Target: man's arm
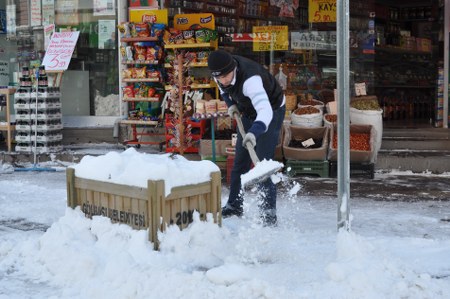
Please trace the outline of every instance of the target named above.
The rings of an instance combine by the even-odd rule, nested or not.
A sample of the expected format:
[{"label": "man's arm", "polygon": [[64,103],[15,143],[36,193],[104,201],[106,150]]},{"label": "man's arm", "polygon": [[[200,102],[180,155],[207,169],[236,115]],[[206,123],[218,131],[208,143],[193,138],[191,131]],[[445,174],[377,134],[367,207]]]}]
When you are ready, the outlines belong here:
[{"label": "man's arm", "polygon": [[249,132],[254,134],[257,139],[261,134],[266,132],[269,125],[272,120],[273,116],[273,111],[270,102],[269,98],[263,86],[262,78],[258,74],[249,78],[244,82],[243,87],[243,94],[251,99],[252,104],[257,113],[257,117],[249,130]]}]

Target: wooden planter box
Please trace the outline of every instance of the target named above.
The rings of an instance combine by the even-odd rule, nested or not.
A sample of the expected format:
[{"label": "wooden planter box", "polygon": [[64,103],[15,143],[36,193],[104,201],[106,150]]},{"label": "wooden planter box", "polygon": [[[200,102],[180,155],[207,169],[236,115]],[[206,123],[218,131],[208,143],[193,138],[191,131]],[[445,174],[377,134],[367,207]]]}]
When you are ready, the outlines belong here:
[{"label": "wooden planter box", "polygon": [[154,243],[155,251],[159,246],[157,235],[157,231],[164,231],[168,225],[176,224],[182,229],[191,224],[194,211],[198,211],[202,220],[206,220],[206,213],[212,213],[215,222],[221,227],[221,176],[220,172],[211,173],[211,181],[192,185],[174,187],[169,195],[165,196],[165,185],[164,180],[148,180],[148,188],[111,183],[75,177],[75,169],[67,167],[67,190],[68,206],[72,208],[79,206],[86,216],[90,218],[96,214],[110,218],[112,222],[128,224],[135,229],[149,229],[149,240]]}]

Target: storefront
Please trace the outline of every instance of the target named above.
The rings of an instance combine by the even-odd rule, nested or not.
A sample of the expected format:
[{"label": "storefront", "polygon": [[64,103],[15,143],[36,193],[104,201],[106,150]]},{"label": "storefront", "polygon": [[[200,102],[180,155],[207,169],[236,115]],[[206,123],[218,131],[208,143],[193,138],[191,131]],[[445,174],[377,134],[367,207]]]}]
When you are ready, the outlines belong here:
[{"label": "storefront", "polygon": [[[22,68],[40,66],[51,31],[79,31],[80,35],[68,68],[62,76],[62,114],[65,127],[111,126],[125,114],[126,108],[121,100],[119,48],[117,24],[128,20],[128,6],[152,6],[168,10],[169,24],[175,14],[209,12],[214,14],[216,26],[219,36],[219,47],[256,60],[270,68],[274,74],[283,80],[288,94],[300,95],[309,92],[325,103],[333,98],[333,90],[336,86],[336,2],[332,0],[260,1],[217,0],[187,1],[174,0],[158,1],[114,1],[60,0],[24,1],[0,0],[0,15],[7,29],[0,36],[1,61],[6,62],[9,73],[8,85],[17,86]],[[444,96],[448,59],[444,62],[448,32],[445,28],[445,1],[424,0],[404,1],[379,0],[375,1],[351,0],[350,4],[351,66],[351,83],[366,83],[367,94],[376,96],[383,111],[384,126],[413,127],[419,125],[441,127],[448,127],[448,99]],[[276,35],[278,39],[267,42],[265,38]]]},{"label": "storefront", "polygon": [[9,86],[19,86],[21,73],[24,68],[32,70],[41,64],[52,32],[79,31],[79,37],[68,67],[59,78],[49,75],[49,81],[60,79],[63,122],[64,127],[103,126],[111,126],[121,113],[120,108],[118,74],[117,19],[117,8],[114,1],[53,1],[11,1],[1,0],[0,9],[6,12],[7,18],[6,26],[7,32],[3,34],[1,43],[6,49],[2,55],[9,64]]}]

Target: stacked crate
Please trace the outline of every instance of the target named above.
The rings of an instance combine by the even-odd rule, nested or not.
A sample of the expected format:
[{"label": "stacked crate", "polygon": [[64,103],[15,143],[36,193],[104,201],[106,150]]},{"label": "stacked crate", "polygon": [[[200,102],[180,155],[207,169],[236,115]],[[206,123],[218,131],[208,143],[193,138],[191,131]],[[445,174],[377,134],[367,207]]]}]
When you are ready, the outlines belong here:
[{"label": "stacked crate", "polygon": [[[284,130],[283,152],[286,160],[286,170],[288,175],[293,176],[297,174],[315,174],[324,177],[328,177],[329,169],[327,158],[328,138],[329,131],[328,127],[306,128],[300,127],[293,125],[285,125]],[[305,141],[310,140],[321,140],[322,143],[317,147],[311,146],[311,148],[306,147],[300,148],[289,146],[292,140],[301,140]]]},{"label": "stacked crate", "polygon": [[41,153],[56,152],[62,149],[61,143],[62,139],[62,119],[60,95],[60,91],[58,87],[49,87],[42,85],[37,88],[33,88],[26,86],[22,86],[15,95],[15,101],[14,106],[16,117],[16,137],[15,135],[16,145],[15,150],[19,152],[33,152],[36,147],[36,153]]},{"label": "stacked crate", "polygon": [[[374,165],[376,141],[376,135],[374,126],[370,125],[364,125],[350,124],[350,176],[358,176],[362,175],[367,176],[373,179],[374,177]],[[336,177],[338,172],[337,168],[338,164],[337,162],[338,158],[337,141],[337,126],[332,126],[330,133],[330,139],[328,157],[330,168],[329,172],[331,177]]]},{"label": "stacked crate", "polygon": [[[284,128],[283,152],[285,160],[286,172],[289,176],[293,176],[301,174],[308,174],[317,175],[321,177],[337,177],[337,138],[336,125],[328,127],[308,128],[299,127],[295,125],[287,124]],[[375,137],[373,125],[358,125],[350,124],[350,176],[365,176],[370,178],[374,178],[374,153]],[[317,141],[321,140],[321,145],[300,147],[294,146],[291,142],[292,140],[306,142],[310,139]],[[359,137],[364,137],[364,140],[358,140]]]}]

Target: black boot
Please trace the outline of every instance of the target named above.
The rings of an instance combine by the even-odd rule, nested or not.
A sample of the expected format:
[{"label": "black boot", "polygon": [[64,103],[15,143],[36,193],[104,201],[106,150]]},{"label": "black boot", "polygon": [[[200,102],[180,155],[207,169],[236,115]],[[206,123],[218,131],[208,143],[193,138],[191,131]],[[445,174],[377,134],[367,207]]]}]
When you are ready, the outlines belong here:
[{"label": "black boot", "polygon": [[275,215],[266,215],[261,217],[262,219],[263,226],[268,227],[276,227],[277,225],[277,216]]},{"label": "black boot", "polygon": [[233,216],[241,217],[243,213],[243,208],[241,207],[234,207],[228,204],[222,208],[222,216],[223,218],[227,218]]},{"label": "black boot", "polygon": [[272,227],[277,226],[277,221],[276,210],[274,209],[269,209],[265,210],[262,210],[260,216],[263,226],[268,227]]}]

